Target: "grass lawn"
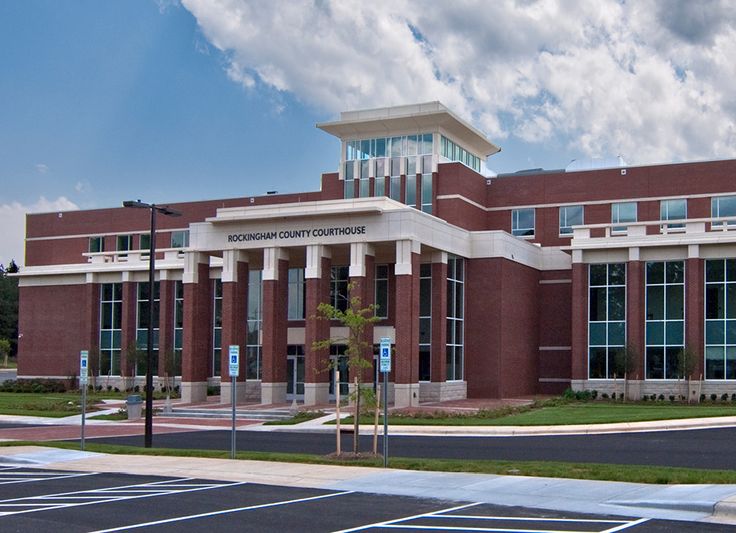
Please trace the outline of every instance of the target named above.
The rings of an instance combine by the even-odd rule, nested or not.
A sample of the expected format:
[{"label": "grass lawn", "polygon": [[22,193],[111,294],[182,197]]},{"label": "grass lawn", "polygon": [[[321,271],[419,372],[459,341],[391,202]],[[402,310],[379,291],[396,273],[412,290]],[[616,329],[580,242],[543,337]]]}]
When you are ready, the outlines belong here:
[{"label": "grass lawn", "polygon": [[[81,394],[77,392],[61,393],[20,393],[0,392],[0,414],[49,417],[64,417],[81,413]],[[125,393],[88,393],[87,398],[88,411],[92,410],[94,404],[99,403],[102,399],[117,398],[125,398]]]},{"label": "grass lawn", "polygon": [[[441,425],[464,426],[524,426],[614,423],[724,416],[736,416],[736,404],[727,403],[721,404],[689,405],[662,403],[573,402],[560,404],[556,401],[510,410],[481,412],[477,415],[451,414],[426,414],[389,416],[389,425]],[[362,424],[373,424],[373,416],[361,419]],[[352,424],[352,418],[342,420],[346,424]]]},{"label": "grass lawn", "polygon": [[[392,457],[388,460],[390,468],[426,471],[457,472],[561,478],[602,480],[657,484],[698,484],[702,483],[725,484],[736,484],[736,471],[697,469],[632,465],[611,465],[591,463],[575,463],[524,461],[474,461],[464,460],[418,459]],[[382,467],[382,459],[341,460],[317,455],[259,452],[238,452],[236,458],[240,460],[255,460],[313,464]],[[100,444],[88,441],[85,446],[86,451],[114,454],[195,457],[229,459],[229,450],[220,451],[147,448]],[[0,446],[37,445],[79,450],[79,444],[68,442],[4,442]]]}]

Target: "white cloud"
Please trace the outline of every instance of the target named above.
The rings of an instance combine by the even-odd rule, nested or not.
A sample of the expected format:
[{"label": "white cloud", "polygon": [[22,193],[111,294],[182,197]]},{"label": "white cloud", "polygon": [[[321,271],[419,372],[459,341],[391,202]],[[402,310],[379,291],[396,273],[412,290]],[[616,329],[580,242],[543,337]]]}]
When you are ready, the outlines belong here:
[{"label": "white cloud", "polygon": [[38,173],[42,174],[46,174],[48,172],[49,168],[48,166],[42,163],[40,163],[35,165],[35,167]]},{"label": "white cloud", "polygon": [[26,205],[16,202],[12,202],[8,204],[0,204],[0,258],[0,262],[7,265],[12,258],[20,266],[24,265],[25,214],[37,212],[41,213],[46,212],[67,211],[80,209],[77,205],[63,196],[53,200],[49,200],[42,196],[34,204]]},{"label": "white cloud", "polygon": [[194,15],[205,37],[225,55],[227,76],[250,90],[260,88],[291,93],[304,103],[329,112],[438,99],[482,128],[495,140],[515,137],[530,143],[560,142],[582,156],[625,155],[633,163],[736,156],[736,94],[730,89],[736,73],[736,9],[726,0],[635,1],[603,0],[579,3],[572,0],[431,2],[400,0],[365,2],[341,0],[288,0],[265,4],[235,0],[182,0],[182,5]]}]

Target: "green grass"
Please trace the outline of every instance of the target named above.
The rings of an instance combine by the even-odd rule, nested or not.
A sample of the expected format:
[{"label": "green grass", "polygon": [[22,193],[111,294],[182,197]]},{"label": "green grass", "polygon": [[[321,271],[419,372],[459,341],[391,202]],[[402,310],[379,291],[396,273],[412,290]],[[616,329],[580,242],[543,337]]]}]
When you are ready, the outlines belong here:
[{"label": "green grass", "polygon": [[[389,457],[389,468],[425,471],[454,472],[600,480],[655,484],[736,484],[736,470],[715,470],[633,465],[611,465],[592,463],[573,463],[530,461],[509,461],[420,459]],[[261,452],[238,452],[236,458],[240,460],[253,460],[332,465],[378,467],[382,466],[382,459],[339,460],[317,455]],[[229,451],[164,449],[133,447],[86,442],[85,450],[99,453],[229,459]],[[19,446],[34,445],[78,450],[79,444],[67,442],[39,442],[0,442],[0,446]]]},{"label": "green grass", "polygon": [[[695,405],[652,403],[574,402],[563,402],[555,400],[529,406],[491,411],[482,411],[477,414],[432,413],[426,414],[389,416],[389,425],[510,426],[566,425],[575,424],[597,424],[623,422],[632,422],[727,416],[736,416],[736,404],[719,404]],[[365,416],[361,418],[361,424],[373,424],[373,416]],[[342,420],[343,424],[352,424],[352,417]],[[378,421],[382,423],[382,415]]]}]

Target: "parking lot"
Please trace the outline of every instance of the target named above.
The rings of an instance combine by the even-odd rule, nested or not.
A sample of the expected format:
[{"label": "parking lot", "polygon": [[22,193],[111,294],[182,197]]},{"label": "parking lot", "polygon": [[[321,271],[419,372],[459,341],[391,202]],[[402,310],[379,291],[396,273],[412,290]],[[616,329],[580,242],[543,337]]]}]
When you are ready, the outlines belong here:
[{"label": "parking lot", "polygon": [[392,531],[396,530],[546,532],[678,531],[696,526],[699,531],[728,531],[727,526],[650,520],[633,517],[596,516],[474,503],[461,503],[437,499],[378,495],[348,491],[337,491],[185,478],[59,471],[7,466],[0,469],[0,528],[4,531],[33,531],[37,533],[55,531],[123,531],[140,529],[155,531],[298,531]]}]

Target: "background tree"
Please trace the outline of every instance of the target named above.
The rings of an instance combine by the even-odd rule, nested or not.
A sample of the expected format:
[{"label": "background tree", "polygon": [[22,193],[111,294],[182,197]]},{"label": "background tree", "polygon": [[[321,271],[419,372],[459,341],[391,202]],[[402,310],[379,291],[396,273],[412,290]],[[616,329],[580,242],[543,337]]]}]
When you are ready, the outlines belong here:
[{"label": "background tree", "polygon": [[[344,344],[346,348],[345,353],[349,375],[356,380],[357,385],[353,393],[355,408],[353,442],[353,453],[357,455],[359,451],[359,427],[361,407],[361,401],[365,395],[372,397],[372,389],[369,394],[363,389],[363,375],[367,369],[372,369],[372,343],[365,341],[365,334],[367,326],[379,320],[375,315],[376,306],[372,304],[362,308],[361,298],[351,295],[347,308],[343,311],[327,303],[318,304],[318,318],[338,322],[348,330],[348,338],[329,338],[315,342],[313,348],[317,350],[327,349],[334,344]],[[351,282],[348,286],[349,293],[353,291],[355,284]],[[334,369],[339,363],[339,359],[329,366]],[[335,383],[335,388],[339,391],[339,383]]]},{"label": "background tree", "polygon": [[10,346],[9,356],[14,358],[17,354],[18,322],[18,278],[7,275],[16,273],[20,270],[12,259],[6,268],[0,263],[0,337],[9,340]]},{"label": "background tree", "polygon": [[8,357],[10,353],[11,345],[10,341],[5,338],[0,338],[0,355],[3,359],[3,367],[7,368],[8,364]]}]

